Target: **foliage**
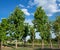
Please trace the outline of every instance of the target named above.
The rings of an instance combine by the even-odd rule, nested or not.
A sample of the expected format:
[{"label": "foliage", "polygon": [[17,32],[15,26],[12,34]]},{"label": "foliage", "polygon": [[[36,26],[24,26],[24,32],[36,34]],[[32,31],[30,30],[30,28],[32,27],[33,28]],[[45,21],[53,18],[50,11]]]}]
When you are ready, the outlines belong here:
[{"label": "foliage", "polygon": [[[30,41],[32,42],[35,38],[35,30],[33,26],[30,26]],[[33,38],[34,38],[34,39],[33,40]]]},{"label": "foliage", "polygon": [[29,27],[28,23],[25,23],[24,26],[24,32],[22,38],[22,39],[26,39],[26,38],[29,34]]},{"label": "foliage", "polygon": [[7,33],[7,32],[9,28],[8,20],[6,19],[2,19],[2,22],[0,24],[0,40],[3,41],[8,37],[6,37]]},{"label": "foliage", "polygon": [[23,32],[24,28],[24,21],[25,19],[24,14],[20,8],[18,7],[16,7],[13,13],[9,16],[8,20],[10,25],[10,31],[9,29],[10,35],[15,35],[13,37],[16,39],[21,39],[22,34],[23,36],[24,30]]},{"label": "foliage", "polygon": [[38,32],[40,32],[40,35],[42,39],[47,40],[45,39],[49,38],[50,32],[50,28],[49,24],[48,17],[42,8],[43,7],[39,7],[35,10],[37,11],[34,13],[34,22],[33,20],[34,25]]},{"label": "foliage", "polygon": [[55,22],[53,23],[53,27],[55,34],[57,37],[58,38],[60,39],[60,16],[57,16]]}]

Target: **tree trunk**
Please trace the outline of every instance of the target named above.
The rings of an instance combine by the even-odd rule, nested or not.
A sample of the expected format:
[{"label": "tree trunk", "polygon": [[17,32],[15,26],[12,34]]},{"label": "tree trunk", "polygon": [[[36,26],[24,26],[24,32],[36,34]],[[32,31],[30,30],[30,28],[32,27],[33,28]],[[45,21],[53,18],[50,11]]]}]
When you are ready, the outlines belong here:
[{"label": "tree trunk", "polygon": [[24,38],[24,47],[26,47],[26,38]]},{"label": "tree trunk", "polygon": [[44,47],[44,40],[42,38],[42,50]]},{"label": "tree trunk", "polygon": [[32,44],[33,50],[34,48],[34,41]]},{"label": "tree trunk", "polygon": [[0,39],[0,50],[2,50],[2,41]]},{"label": "tree trunk", "polygon": [[34,50],[34,32],[33,34],[33,40],[32,44],[33,50]]},{"label": "tree trunk", "polygon": [[60,48],[60,39],[58,39],[58,48]]},{"label": "tree trunk", "polygon": [[52,42],[50,38],[50,48],[52,48]]},{"label": "tree trunk", "polygon": [[16,49],[17,47],[18,44],[17,43],[17,38],[16,41]]}]

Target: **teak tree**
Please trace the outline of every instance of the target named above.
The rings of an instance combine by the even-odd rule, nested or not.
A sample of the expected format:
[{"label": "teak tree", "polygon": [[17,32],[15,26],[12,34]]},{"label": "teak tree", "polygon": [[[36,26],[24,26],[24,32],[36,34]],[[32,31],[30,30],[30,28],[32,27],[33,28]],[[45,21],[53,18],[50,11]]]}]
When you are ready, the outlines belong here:
[{"label": "teak tree", "polygon": [[2,19],[1,23],[0,24],[0,50],[2,49],[2,41],[3,41],[8,37],[6,37],[9,26],[8,21],[7,19]]},{"label": "teak tree", "polygon": [[42,40],[42,48],[44,48],[44,40],[45,40],[49,37],[50,33],[48,33],[48,28],[47,27],[48,21],[48,17],[42,8],[43,7],[38,7],[36,10],[35,14],[34,12],[34,23],[33,21],[35,28],[36,28],[39,33],[40,31],[40,35]]},{"label": "teak tree", "polygon": [[13,31],[14,32],[13,36],[14,34],[14,38],[16,39],[16,49],[17,47],[17,40],[22,38],[20,37],[23,35],[24,31],[24,21],[25,19],[24,14],[20,8],[18,7],[17,6],[11,15],[10,15],[8,19],[11,26],[10,27],[10,28],[13,34]]},{"label": "teak tree", "polygon": [[24,26],[24,33],[22,34],[22,38],[24,42],[24,48],[26,45],[26,38],[29,34],[29,27],[28,23],[25,23]]},{"label": "teak tree", "polygon": [[35,30],[33,26],[30,26],[30,37],[32,44],[33,50],[34,50],[34,44],[35,34]]},{"label": "teak tree", "polygon": [[57,16],[56,19],[53,24],[53,27],[55,34],[58,39],[58,44],[60,49],[60,16]]}]

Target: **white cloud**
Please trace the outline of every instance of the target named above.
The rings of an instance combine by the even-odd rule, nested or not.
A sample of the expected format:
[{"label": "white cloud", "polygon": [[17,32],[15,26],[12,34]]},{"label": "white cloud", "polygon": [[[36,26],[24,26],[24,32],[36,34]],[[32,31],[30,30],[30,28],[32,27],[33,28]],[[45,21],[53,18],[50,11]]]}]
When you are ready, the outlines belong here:
[{"label": "white cloud", "polygon": [[47,14],[47,16],[52,16],[52,14]]},{"label": "white cloud", "polygon": [[53,31],[50,31],[52,39],[53,38],[57,37],[56,36],[54,32],[53,34]]},{"label": "white cloud", "polygon": [[60,7],[60,4],[58,4],[59,5]]},{"label": "white cloud", "polygon": [[34,16],[34,13],[32,13],[30,14]]},{"label": "white cloud", "polygon": [[52,38],[56,38],[56,37],[55,33],[52,33]]},{"label": "white cloud", "polygon": [[60,0],[56,0],[59,2],[60,2]]},{"label": "white cloud", "polygon": [[[48,16],[52,16],[54,14],[52,13],[59,12],[60,12],[60,10],[59,10],[57,5],[56,0],[34,0],[34,2],[30,1],[30,2],[30,5],[34,6],[32,5],[42,6],[45,11],[46,12]],[[31,4],[31,3],[35,3],[33,4]],[[60,1],[60,0],[59,0],[59,1]]]},{"label": "white cloud", "polygon": [[41,39],[41,36],[39,34],[41,33],[37,32],[36,32],[35,36],[37,37],[34,38],[39,39]]},{"label": "white cloud", "polygon": [[21,10],[23,11],[25,15],[30,16],[30,14],[27,9],[26,10],[25,8]]},{"label": "white cloud", "polygon": [[26,7],[24,5],[20,4],[18,5],[21,7]]},{"label": "white cloud", "polygon": [[30,8],[29,4],[27,7],[28,8]]},{"label": "white cloud", "polygon": [[30,24],[28,25],[33,25],[32,20],[33,19],[26,19],[25,22],[26,23]]},{"label": "white cloud", "polygon": [[30,38],[30,36],[27,36],[26,39],[27,42]]},{"label": "white cloud", "polygon": [[1,19],[0,21],[1,23]]},{"label": "white cloud", "polygon": [[31,6],[36,5],[31,1],[33,0],[30,0],[28,4]]}]

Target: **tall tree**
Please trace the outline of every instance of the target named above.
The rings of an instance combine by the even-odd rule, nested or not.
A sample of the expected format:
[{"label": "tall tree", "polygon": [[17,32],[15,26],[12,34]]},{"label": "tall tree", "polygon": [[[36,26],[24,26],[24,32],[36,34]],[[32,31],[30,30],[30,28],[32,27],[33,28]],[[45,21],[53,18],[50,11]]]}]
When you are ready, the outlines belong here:
[{"label": "tall tree", "polygon": [[9,27],[7,19],[2,19],[2,22],[0,24],[0,50],[2,49],[2,40],[3,42],[6,38],[7,33],[8,29],[8,25]]},{"label": "tall tree", "polygon": [[55,34],[58,39],[58,44],[60,49],[60,16],[57,16],[55,22],[53,23],[53,27]]},{"label": "tall tree", "polygon": [[33,21],[35,28],[36,28],[39,33],[40,31],[40,35],[42,39],[42,48],[44,48],[44,40],[46,40],[49,36],[49,34],[47,30],[48,18],[48,17],[42,8],[43,7],[38,7],[36,10],[35,14],[34,12],[34,23]]},{"label": "tall tree", "polygon": [[26,45],[26,38],[29,34],[29,27],[28,23],[25,23],[24,26],[24,32],[22,36],[23,42],[24,40],[24,48]]},{"label": "tall tree", "polygon": [[8,19],[11,26],[10,27],[11,30],[13,34],[15,39],[16,39],[16,49],[17,47],[17,40],[20,39],[21,39],[21,37],[24,32],[23,33],[24,29],[24,21],[25,19],[24,14],[20,8],[18,7],[15,8],[15,9]]},{"label": "tall tree", "polygon": [[50,48],[52,48],[52,37],[51,36],[52,26],[51,22],[48,22],[46,26],[47,27],[46,30],[48,34],[48,36],[46,40],[50,42]]},{"label": "tall tree", "polygon": [[33,50],[34,50],[34,44],[35,34],[35,30],[33,26],[30,26],[30,37],[32,44]]}]

